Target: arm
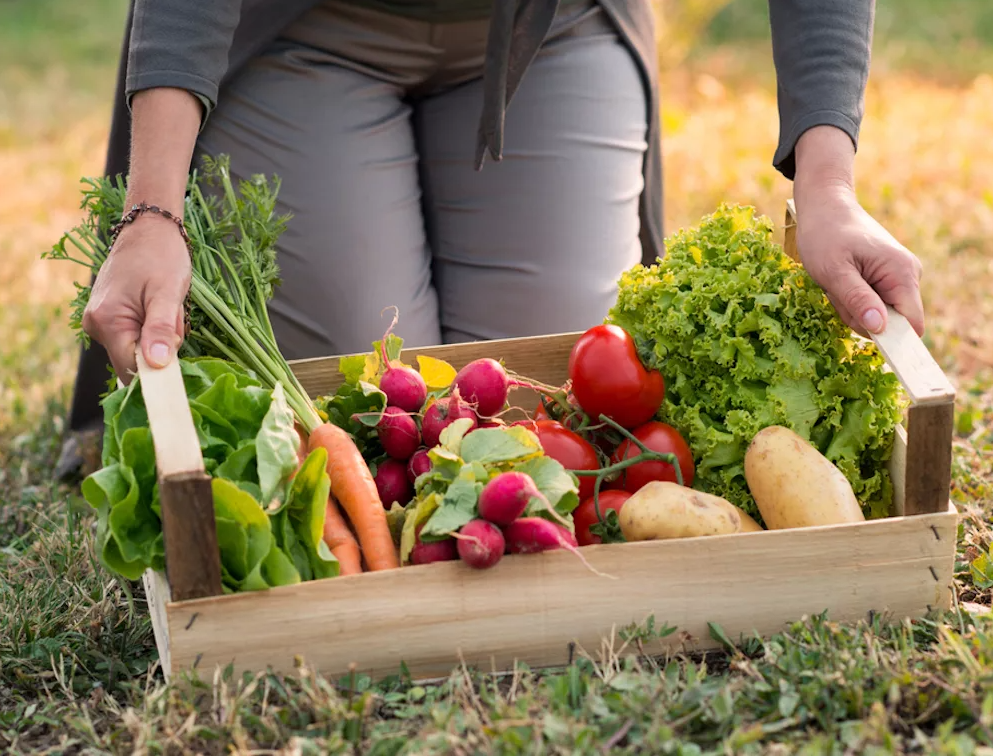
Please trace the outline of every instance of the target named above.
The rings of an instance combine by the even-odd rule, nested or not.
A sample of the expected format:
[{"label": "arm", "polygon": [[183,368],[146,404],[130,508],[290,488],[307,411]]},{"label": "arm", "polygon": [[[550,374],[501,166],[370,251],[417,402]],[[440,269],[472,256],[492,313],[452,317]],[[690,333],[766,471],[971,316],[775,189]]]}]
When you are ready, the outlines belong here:
[{"label": "arm", "polygon": [[780,136],[774,159],[774,166],[794,182],[794,196],[798,210],[797,244],[803,263],[816,283],[821,286],[844,322],[861,334],[885,330],[887,303],[909,319],[919,335],[924,333],[924,314],[920,291],[921,263],[862,208],[855,195],[854,162],[863,112],[865,88],[869,68],[875,0],[770,0],[774,62],[777,69]]},{"label": "arm", "polygon": [[[126,89],[132,115],[131,148],[126,207],[143,202],[159,206],[182,218],[185,191],[197,135],[210,108],[216,101],[219,83],[226,70],[229,49],[240,13],[240,0],[212,0],[195,4],[172,0],[140,0],[135,0]],[[105,347],[117,375],[127,383],[135,369],[135,346],[140,343],[147,363],[163,367],[176,353],[183,339],[183,303],[190,284],[191,265],[185,244],[175,224],[162,216],[145,213],[122,229],[94,283],[82,323],[86,332]]]}]

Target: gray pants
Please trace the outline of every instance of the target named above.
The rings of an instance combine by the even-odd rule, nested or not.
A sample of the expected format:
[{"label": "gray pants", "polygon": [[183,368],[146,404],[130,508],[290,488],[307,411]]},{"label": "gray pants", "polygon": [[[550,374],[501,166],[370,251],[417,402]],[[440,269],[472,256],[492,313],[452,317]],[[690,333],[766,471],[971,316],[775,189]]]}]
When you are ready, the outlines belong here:
[{"label": "gray pants", "polygon": [[278,250],[283,282],[269,308],[281,350],[288,359],[366,351],[391,322],[390,306],[399,308],[398,334],[414,346],[581,330],[601,321],[614,301],[618,276],[641,259],[639,210],[647,126],[646,93],[635,62],[602,12],[590,3],[564,4],[551,35],[526,75],[507,112],[504,161],[473,169],[487,21],[430,24],[338,2],[326,2],[300,19],[228,85],[200,137],[198,152],[229,154],[236,179],[260,172],[281,177],[280,211],[294,214]]}]

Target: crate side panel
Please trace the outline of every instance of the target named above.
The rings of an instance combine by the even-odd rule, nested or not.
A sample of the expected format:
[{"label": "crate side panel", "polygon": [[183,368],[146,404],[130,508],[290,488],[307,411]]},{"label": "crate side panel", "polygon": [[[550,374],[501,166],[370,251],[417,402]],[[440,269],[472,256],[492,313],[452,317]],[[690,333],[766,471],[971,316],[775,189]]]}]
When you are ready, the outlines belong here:
[{"label": "crate side panel", "polygon": [[[568,358],[573,345],[580,334],[574,333],[464,343],[403,350],[401,360],[416,366],[416,356],[424,355],[447,361],[458,369],[474,360],[488,357],[502,361],[509,370],[537,381],[556,386],[563,384],[568,377]],[[306,391],[313,397],[336,390],[341,383],[342,377],[338,370],[340,357],[325,357],[290,362],[290,366]],[[524,399],[533,404],[533,392],[516,389],[511,393],[511,404],[520,405]]]},{"label": "crate side panel", "polygon": [[343,675],[354,662],[360,671],[377,677],[396,673],[405,661],[416,678],[445,675],[461,658],[484,669],[508,669],[516,659],[538,667],[566,663],[570,640],[592,654],[613,631],[651,616],[689,634],[693,648],[710,647],[707,622],[719,622],[730,635],[776,633],[791,621],[827,610],[834,621],[857,621],[870,611],[915,617],[949,602],[956,515],[947,513],[842,526],[658,542],[587,547],[583,551],[592,565],[616,579],[594,576],[569,552],[509,557],[489,571],[474,572],[455,562],[315,582],[263,592],[184,602],[168,606],[173,668],[196,666],[204,674],[232,662],[237,670],[273,669],[291,673],[296,654],[329,675]]}]

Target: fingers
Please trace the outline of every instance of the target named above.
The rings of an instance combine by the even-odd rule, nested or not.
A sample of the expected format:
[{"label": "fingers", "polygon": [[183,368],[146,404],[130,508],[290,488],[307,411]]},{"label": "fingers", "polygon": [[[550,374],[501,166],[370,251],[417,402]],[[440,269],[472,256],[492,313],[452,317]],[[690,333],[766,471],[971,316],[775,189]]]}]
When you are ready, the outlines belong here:
[{"label": "fingers", "polygon": [[160,368],[167,366],[177,352],[182,340],[181,331],[178,327],[182,320],[182,298],[173,296],[163,292],[150,293],[145,305],[145,318],[141,330],[140,344],[145,361],[152,367]]},{"label": "fingers", "polygon": [[881,298],[854,266],[849,264],[839,269],[836,278],[831,287],[839,314],[849,325],[857,330],[861,329],[864,335],[883,332],[886,324],[886,308]]},{"label": "fingers", "polygon": [[116,308],[104,298],[99,298],[91,301],[84,312],[82,322],[84,331],[94,340],[104,346],[115,373],[125,385],[129,384],[137,370],[135,350],[140,331],[140,320],[125,308]]}]

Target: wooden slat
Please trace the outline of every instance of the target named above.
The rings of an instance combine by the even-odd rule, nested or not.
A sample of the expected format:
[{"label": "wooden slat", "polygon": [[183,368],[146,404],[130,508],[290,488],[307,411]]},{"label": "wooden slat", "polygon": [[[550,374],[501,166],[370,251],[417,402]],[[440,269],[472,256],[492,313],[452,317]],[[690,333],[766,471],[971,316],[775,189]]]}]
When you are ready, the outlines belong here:
[{"label": "wooden slat", "polygon": [[142,575],[142,581],[153,627],[153,633],[163,673],[168,679],[172,672],[170,649],[170,641],[168,633],[168,621],[167,604],[172,600],[168,584],[164,574],[149,569]]},{"label": "wooden slat", "polygon": [[[718,622],[733,639],[743,634],[773,634],[804,615],[828,610],[833,621],[857,621],[872,611],[903,617],[921,616],[930,608],[949,608],[957,515],[951,508],[941,514],[871,521],[867,523],[678,540],[584,547],[582,551],[595,568],[617,579],[598,577],[567,551],[506,557],[493,569],[476,572],[458,561],[312,582],[272,590],[168,605],[173,668],[195,668],[208,680],[215,666],[233,663],[236,673],[273,668],[279,672],[292,673],[296,654],[332,677],[344,674],[354,661],[359,672],[378,677],[397,673],[405,660],[416,679],[446,675],[462,656],[485,670],[510,668],[516,659],[537,667],[565,664],[571,640],[593,654],[613,629],[654,616],[659,627],[666,622],[691,636],[694,648],[713,647],[706,623]],[[596,597],[578,603],[576,596]]]},{"label": "wooden slat", "polygon": [[[869,334],[886,361],[903,385],[911,404],[907,420],[907,443],[905,463],[906,478],[903,482],[903,509],[907,515],[940,512],[947,505],[951,476],[951,451],[954,426],[954,388],[906,318],[891,307],[887,305],[887,326],[882,334]],[[787,201],[784,251],[795,260],[800,261],[796,238],[796,212],[793,199]]]},{"label": "wooden slat", "polygon": [[167,577],[173,598],[179,600],[221,595],[222,591],[220,564],[210,478],[206,473],[178,361],[173,359],[165,368],[153,368],[146,363],[139,348],[136,354],[140,382],[156,456]]}]

